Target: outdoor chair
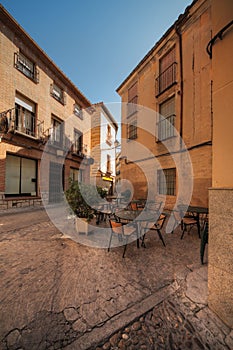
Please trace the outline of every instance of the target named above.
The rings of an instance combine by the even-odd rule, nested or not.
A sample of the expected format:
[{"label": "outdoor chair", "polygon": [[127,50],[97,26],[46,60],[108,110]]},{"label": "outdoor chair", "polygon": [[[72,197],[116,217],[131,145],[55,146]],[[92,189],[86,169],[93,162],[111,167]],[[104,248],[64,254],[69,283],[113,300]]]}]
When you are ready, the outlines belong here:
[{"label": "outdoor chair", "polygon": [[140,206],[139,206],[137,202],[131,202],[130,205],[130,209],[133,210],[142,210],[144,209]]},{"label": "outdoor chair", "polygon": [[172,234],[176,225],[180,225],[181,227],[182,233],[180,239],[183,239],[184,233],[186,232],[190,233],[191,229],[195,226],[199,227],[198,226],[198,223],[195,217],[188,214],[183,216],[183,213],[179,211],[173,211],[173,216],[175,221],[174,223],[174,227],[172,232]]},{"label": "outdoor chair", "polygon": [[123,257],[124,259],[129,237],[132,235],[137,234],[136,227],[134,226],[125,225],[121,222],[117,222],[116,220],[112,219],[109,220],[111,231],[110,239],[109,241],[108,252],[110,251],[112,239],[113,235],[118,236],[119,242],[125,241],[124,242],[124,249],[122,257]]},{"label": "outdoor chair", "polygon": [[142,238],[142,244],[141,242],[142,247],[146,248],[145,243],[145,238],[146,234],[149,230],[153,230],[157,231],[159,237],[163,244],[163,246],[166,246],[164,240],[162,236],[161,231],[164,225],[167,215],[165,214],[160,214],[159,218],[157,219],[156,223],[153,224],[153,226],[151,226],[151,222],[145,223],[142,227],[142,229],[146,231],[143,235]]}]

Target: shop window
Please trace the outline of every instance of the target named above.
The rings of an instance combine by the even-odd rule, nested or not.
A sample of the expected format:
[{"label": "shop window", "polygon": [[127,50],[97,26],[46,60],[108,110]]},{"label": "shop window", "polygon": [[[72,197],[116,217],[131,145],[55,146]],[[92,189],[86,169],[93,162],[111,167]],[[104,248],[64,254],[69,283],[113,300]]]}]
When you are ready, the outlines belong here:
[{"label": "shop window", "polygon": [[37,180],[37,161],[35,160],[7,154],[6,159],[6,173],[5,196],[36,196]]},{"label": "shop window", "polygon": [[82,182],[82,171],[81,169],[71,168],[70,169],[70,177],[72,181],[75,181]]}]

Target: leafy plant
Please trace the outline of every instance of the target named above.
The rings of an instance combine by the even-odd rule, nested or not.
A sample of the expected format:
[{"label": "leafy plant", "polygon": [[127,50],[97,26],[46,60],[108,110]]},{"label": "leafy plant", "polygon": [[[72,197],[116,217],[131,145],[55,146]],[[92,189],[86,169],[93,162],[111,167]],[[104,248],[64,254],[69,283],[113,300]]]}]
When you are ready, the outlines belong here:
[{"label": "leafy plant", "polygon": [[101,198],[105,198],[108,192],[101,187],[88,184],[80,183],[78,181],[74,181],[70,179],[69,187],[67,191],[65,192],[66,198],[70,206],[73,211],[78,217],[85,218],[89,221],[93,218],[94,211],[92,207],[98,205]]}]

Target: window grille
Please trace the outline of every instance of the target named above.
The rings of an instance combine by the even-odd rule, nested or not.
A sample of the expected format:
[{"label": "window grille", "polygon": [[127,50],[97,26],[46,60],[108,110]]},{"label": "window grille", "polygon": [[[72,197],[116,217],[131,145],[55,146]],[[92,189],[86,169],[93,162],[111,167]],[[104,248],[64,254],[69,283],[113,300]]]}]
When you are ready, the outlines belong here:
[{"label": "window grille", "polygon": [[176,170],[175,168],[172,168],[168,169],[158,170],[157,174],[158,184],[158,193],[160,194],[167,195],[171,195],[175,196],[176,194]]},{"label": "window grille", "polygon": [[39,72],[34,62],[33,62],[20,52],[16,52],[15,55],[15,67],[20,71],[26,76],[31,79],[35,82],[38,83],[39,81]]}]

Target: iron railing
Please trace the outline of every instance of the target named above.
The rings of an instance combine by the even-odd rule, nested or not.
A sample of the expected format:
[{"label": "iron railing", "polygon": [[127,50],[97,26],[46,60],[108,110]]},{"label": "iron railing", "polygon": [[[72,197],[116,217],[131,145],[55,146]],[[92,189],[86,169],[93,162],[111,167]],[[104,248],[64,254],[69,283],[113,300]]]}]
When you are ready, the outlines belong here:
[{"label": "iron railing", "polygon": [[14,108],[9,109],[1,113],[0,114],[0,120],[5,120],[5,133],[8,132],[18,132],[38,139],[43,137],[44,127],[44,121],[42,121],[38,120],[34,114],[29,111],[25,110],[23,112],[14,107]]},{"label": "iron railing", "polygon": [[156,78],[156,95],[158,95],[170,87],[175,83],[176,83],[176,70],[177,64],[178,63],[174,62],[166,69]]}]

